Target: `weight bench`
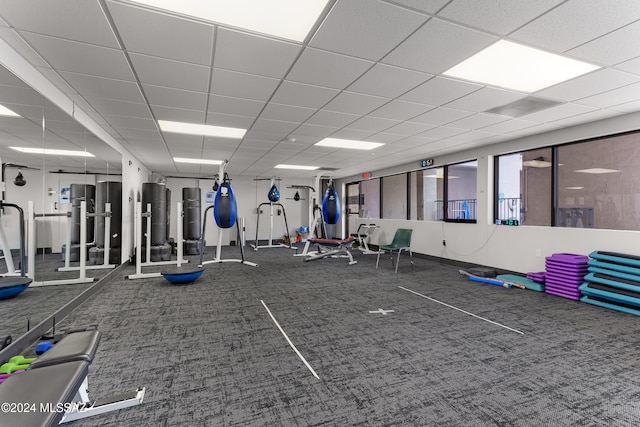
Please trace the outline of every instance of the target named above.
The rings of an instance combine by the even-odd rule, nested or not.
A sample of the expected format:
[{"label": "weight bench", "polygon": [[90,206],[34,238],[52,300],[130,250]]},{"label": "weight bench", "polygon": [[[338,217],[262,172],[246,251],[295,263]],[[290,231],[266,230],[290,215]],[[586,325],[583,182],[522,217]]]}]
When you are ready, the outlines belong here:
[{"label": "weight bench", "polygon": [[309,253],[307,258],[303,259],[306,262],[328,257],[338,256],[336,255],[341,254],[349,258],[349,266],[357,263],[349,250],[355,240],[355,237],[351,236],[346,239],[336,239],[314,238],[307,240],[312,244],[316,244],[318,248],[318,252],[314,253]]},{"label": "weight bench", "polygon": [[9,411],[3,411],[0,415],[0,424],[15,427],[52,426],[100,414],[141,404],[144,398],[145,388],[140,388],[132,392],[97,401],[90,401],[88,394],[88,374],[89,366],[93,360],[100,340],[100,332],[96,330],[70,333],[51,349],[31,364],[28,370],[18,375],[11,376],[0,387],[0,402],[4,404]]}]

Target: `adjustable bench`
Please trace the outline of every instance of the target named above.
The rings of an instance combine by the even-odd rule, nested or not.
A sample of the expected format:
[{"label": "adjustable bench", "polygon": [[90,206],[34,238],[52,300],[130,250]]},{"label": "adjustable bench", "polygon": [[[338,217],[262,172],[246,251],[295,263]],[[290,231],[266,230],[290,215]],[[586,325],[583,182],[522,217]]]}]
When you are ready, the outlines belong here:
[{"label": "adjustable bench", "polygon": [[10,411],[0,412],[0,424],[15,427],[55,426],[64,423],[111,411],[125,408],[141,404],[144,398],[145,388],[140,388],[132,392],[97,401],[90,401],[88,394],[88,369],[94,358],[100,339],[100,332],[96,330],[70,333],[45,354],[32,363],[26,372],[8,378],[0,387],[0,403],[5,403]]},{"label": "adjustable bench", "polygon": [[355,240],[355,237],[351,236],[346,239],[332,239],[316,238],[308,239],[309,243],[318,245],[318,252],[314,253],[309,253],[307,258],[304,259],[305,262],[338,255],[341,254],[349,258],[349,266],[357,263],[349,250]]}]

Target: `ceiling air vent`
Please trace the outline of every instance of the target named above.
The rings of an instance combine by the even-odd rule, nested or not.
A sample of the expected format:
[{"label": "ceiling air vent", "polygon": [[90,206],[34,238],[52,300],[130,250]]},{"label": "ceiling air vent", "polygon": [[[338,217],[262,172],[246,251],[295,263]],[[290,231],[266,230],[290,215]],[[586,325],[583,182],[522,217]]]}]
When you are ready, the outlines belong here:
[{"label": "ceiling air vent", "polygon": [[562,104],[562,102],[558,101],[535,97],[533,96],[529,96],[501,106],[495,107],[484,112],[494,114],[512,117],[519,117],[556,106]]}]

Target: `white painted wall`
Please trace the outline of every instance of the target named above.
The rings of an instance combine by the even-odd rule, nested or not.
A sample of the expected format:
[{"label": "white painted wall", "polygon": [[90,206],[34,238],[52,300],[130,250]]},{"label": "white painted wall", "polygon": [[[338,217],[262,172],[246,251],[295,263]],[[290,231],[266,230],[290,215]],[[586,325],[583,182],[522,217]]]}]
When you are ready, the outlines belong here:
[{"label": "white painted wall", "polygon": [[142,183],[147,182],[151,172],[129,153],[123,153],[122,162],[122,180],[123,184],[122,193],[122,239],[121,262],[127,261],[132,254],[135,243],[134,233],[135,231],[135,202],[141,198],[141,193]]},{"label": "white painted wall", "polygon": [[[510,227],[493,225],[491,208],[493,193],[493,158],[497,155],[613,134],[637,129],[640,122],[640,112],[519,139],[455,154],[434,158],[437,166],[478,158],[478,219],[476,224],[445,223],[435,221],[375,220],[381,226],[371,238],[373,244],[390,243],[397,228],[413,228],[412,248],[418,253],[521,272],[544,271],[544,258],[555,253],[571,253],[587,255],[595,250],[614,251],[640,255],[640,231],[628,231],[529,226]],[[417,160],[407,164],[374,172],[374,176],[382,176],[420,169]],[[339,180],[344,183],[359,181],[358,176]],[[368,219],[361,219],[359,223],[369,223]],[[442,240],[446,240],[446,246],[442,246]]]}]

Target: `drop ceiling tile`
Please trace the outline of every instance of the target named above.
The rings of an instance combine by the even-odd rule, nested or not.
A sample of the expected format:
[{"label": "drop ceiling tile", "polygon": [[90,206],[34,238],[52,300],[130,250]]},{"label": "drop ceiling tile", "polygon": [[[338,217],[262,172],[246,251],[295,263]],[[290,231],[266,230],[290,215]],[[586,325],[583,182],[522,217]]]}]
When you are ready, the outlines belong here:
[{"label": "drop ceiling tile", "polygon": [[633,112],[640,111],[640,100],[636,100],[638,101],[634,101],[617,105],[610,107],[609,106],[609,110],[612,110],[624,113],[629,113]]},{"label": "drop ceiling tile", "polygon": [[572,101],[594,95],[634,83],[640,81],[640,76],[635,75],[612,69],[605,68],[556,85],[546,89],[536,92],[536,96],[539,96],[566,101]]},{"label": "drop ceiling tile", "polygon": [[348,88],[349,91],[390,98],[395,98],[425,82],[434,76],[429,74],[400,68],[378,63],[351,85]]},{"label": "drop ceiling tile", "polygon": [[158,129],[154,120],[137,118],[118,115],[113,115],[103,114],[103,116],[107,121],[110,125],[117,129],[129,128],[132,129],[139,129],[153,131]]},{"label": "drop ceiling tile", "polygon": [[[608,65],[609,66],[634,58],[640,55],[640,47],[638,44],[638,34],[640,30],[640,20],[617,30],[568,51],[568,54],[592,63]],[[613,50],[612,46],[618,47]]]},{"label": "drop ceiling tile", "polygon": [[124,53],[120,50],[45,36],[38,34],[28,33],[24,36],[29,42],[54,69],[123,80],[134,81],[134,76],[130,69]]},{"label": "drop ceiling tile", "polygon": [[400,99],[410,101],[423,103],[438,106],[445,104],[478,90],[483,89],[482,85],[475,84],[453,79],[442,77],[435,77],[400,97]]},{"label": "drop ceiling tile", "polygon": [[530,121],[517,119],[509,119],[509,120],[498,123],[485,127],[480,130],[494,134],[502,134],[511,132],[534,126],[538,123]]},{"label": "drop ceiling tile", "polygon": [[151,118],[149,107],[143,103],[136,103],[112,99],[94,97],[92,96],[87,96],[86,99],[89,103],[97,112],[123,115],[141,118]]},{"label": "drop ceiling tile", "polygon": [[204,123],[206,116],[205,112],[201,110],[195,110],[181,109],[173,107],[167,107],[154,105],[152,109],[157,120],[165,120],[192,123]]},{"label": "drop ceiling tile", "polygon": [[454,0],[441,10],[438,15],[481,30],[502,35],[506,35],[541,15],[550,9],[563,2],[563,0],[541,0],[532,2],[527,0],[483,0],[481,6],[474,0]]},{"label": "drop ceiling tile", "polygon": [[616,111],[604,110],[596,110],[590,112],[562,119],[552,122],[554,124],[564,127],[572,126],[585,123],[589,123],[615,116],[620,114]]},{"label": "drop ceiling tile", "polygon": [[464,129],[449,127],[440,126],[426,131],[418,135],[420,137],[433,138],[435,139],[448,138],[458,134],[467,132],[469,130]]},{"label": "drop ceiling tile", "polygon": [[248,129],[254,123],[254,119],[250,117],[239,116],[229,115],[217,113],[212,113],[210,111],[207,115],[207,119],[206,124],[210,125],[230,127],[245,129]]},{"label": "drop ceiling tile", "polygon": [[151,106],[162,106],[180,109],[200,111],[204,112],[206,108],[207,95],[204,93],[181,90],[148,85],[142,85]]},{"label": "drop ceiling tile", "polygon": [[129,54],[130,58],[134,68],[141,83],[178,89],[202,92],[207,92],[209,84],[209,67],[155,57],[137,54]]},{"label": "drop ceiling tile", "polygon": [[353,122],[361,117],[360,115],[350,114],[324,110],[318,110],[313,116],[306,121],[307,124],[311,124],[323,126],[340,128],[345,126]]},{"label": "drop ceiling tile", "polygon": [[412,122],[422,123],[440,126],[473,114],[472,112],[457,110],[449,108],[439,107],[411,119]]},{"label": "drop ceiling tile", "polygon": [[606,108],[628,102],[634,101],[640,98],[640,83],[636,83],[629,85],[596,95],[574,101],[577,104],[588,105],[593,107],[602,108]]},{"label": "drop ceiling tile", "polygon": [[522,137],[531,135],[538,134],[554,130],[560,127],[556,124],[552,123],[542,123],[537,125],[519,130],[505,134],[512,137]]},{"label": "drop ceiling tile", "polygon": [[443,72],[497,41],[497,37],[434,18],[430,20],[422,27],[385,57],[382,62],[393,65],[434,74],[438,74]]},{"label": "drop ceiling tile", "polygon": [[324,138],[329,136],[338,130],[340,128],[334,127],[330,127],[315,125],[305,123],[298,127],[292,135],[299,135],[313,137]]},{"label": "drop ceiling tile", "polygon": [[565,52],[575,47],[588,42],[636,20],[640,19],[640,2],[630,1],[617,2],[615,7],[611,7],[611,3],[589,0],[575,0],[566,2],[508,36],[517,41],[559,52]]},{"label": "drop ceiling tile", "polygon": [[527,95],[523,93],[488,87],[486,87],[464,96],[446,104],[448,108],[477,112],[482,112],[492,108],[508,104],[516,100],[526,97]]},{"label": "drop ceiling tile", "polygon": [[301,123],[308,119],[316,110],[311,108],[299,107],[273,103],[268,103],[260,115],[261,119],[280,120]]},{"label": "drop ceiling tile", "polygon": [[266,102],[260,101],[216,95],[210,95],[208,107],[209,112],[250,117],[257,117],[264,107]]},{"label": "drop ceiling tile", "polygon": [[440,10],[443,6],[447,4],[450,0],[393,0],[393,4],[394,3],[405,6],[412,9],[430,14],[434,14]]},{"label": "drop ceiling tile", "polygon": [[118,80],[86,75],[67,72],[59,72],[63,77],[76,91],[84,95],[106,98],[139,103],[144,102],[140,92],[136,83],[128,81]]},{"label": "drop ceiling tile", "polygon": [[377,142],[388,144],[394,143],[403,139],[406,138],[404,135],[388,133],[384,132],[380,132],[370,136],[372,137],[365,138],[366,141]]},{"label": "drop ceiling tile", "polygon": [[211,57],[213,49],[213,25],[205,24],[160,12],[155,12],[131,5],[107,1],[107,5],[126,49],[130,52],[208,66],[211,64]]},{"label": "drop ceiling tile", "polygon": [[489,137],[493,136],[493,134],[485,132],[479,131],[471,131],[452,136],[448,138],[451,141],[462,142],[466,142],[479,141]]},{"label": "drop ceiling tile", "polygon": [[621,63],[617,64],[614,68],[632,73],[636,74],[640,74],[640,56]]},{"label": "drop ceiling tile", "polygon": [[455,127],[473,130],[474,129],[482,128],[486,126],[493,125],[508,120],[509,118],[505,116],[496,115],[490,114],[478,113],[449,123],[450,126]]},{"label": "drop ceiling tile", "polygon": [[281,79],[285,76],[301,49],[300,45],[234,30],[219,27],[217,33],[214,66],[218,68]]},{"label": "drop ceiling tile", "polygon": [[526,120],[543,123],[549,122],[595,110],[596,108],[570,103],[566,103],[555,107],[525,115],[519,118]]},{"label": "drop ceiling tile", "polygon": [[288,81],[284,81],[276,91],[271,101],[283,104],[312,108],[320,108],[339,93],[339,90]]},{"label": "drop ceiling tile", "polygon": [[332,51],[376,61],[380,59],[422,24],[426,21],[427,17],[417,13],[385,3],[366,0],[349,0],[336,3],[311,40],[310,45]]},{"label": "drop ceiling tile", "polygon": [[253,140],[260,141],[277,143],[281,141],[281,135],[267,132],[260,131],[256,131],[249,129],[245,134],[243,140]]},{"label": "drop ceiling tile", "polygon": [[420,115],[434,108],[435,106],[423,104],[398,100],[393,100],[368,114],[369,116],[374,117],[392,120],[398,120],[403,121]]},{"label": "drop ceiling tile", "polygon": [[341,129],[334,133],[331,137],[337,138],[355,140],[362,140],[369,137],[374,137],[372,136],[376,133],[372,131],[357,130],[355,129]]},{"label": "drop ceiling tile", "polygon": [[379,132],[389,128],[396,125],[400,123],[398,120],[392,120],[369,116],[365,116],[348,125],[347,129],[352,129],[370,131]]},{"label": "drop ceiling tile", "polygon": [[214,69],[212,75],[211,93],[213,94],[263,101],[269,100],[279,83],[279,80],[271,78],[236,72],[219,69]]},{"label": "drop ceiling tile", "polygon": [[327,110],[358,115],[364,115],[370,112],[388,102],[390,99],[344,91],[339,94],[323,108]]},{"label": "drop ceiling tile", "polygon": [[25,7],[23,2],[2,1],[2,17],[9,24],[19,30],[24,30],[48,35],[107,47],[118,48],[118,43],[98,2],[67,0],[58,0],[54,2],[44,1],[39,2],[33,7]]},{"label": "drop ceiling tile", "polygon": [[294,122],[283,121],[273,120],[264,119],[260,118],[252,125],[252,130],[260,131],[283,134],[282,135],[283,138],[299,126],[300,123]]},{"label": "drop ceiling tile", "polygon": [[299,57],[287,76],[288,80],[297,82],[338,89],[344,89],[360,76],[373,65],[373,62],[363,60],[348,56],[325,51],[311,48],[306,48]]},{"label": "drop ceiling tile", "polygon": [[418,134],[433,128],[436,126],[421,123],[411,122],[403,122],[385,130],[385,133],[397,134],[406,136],[410,136]]}]

